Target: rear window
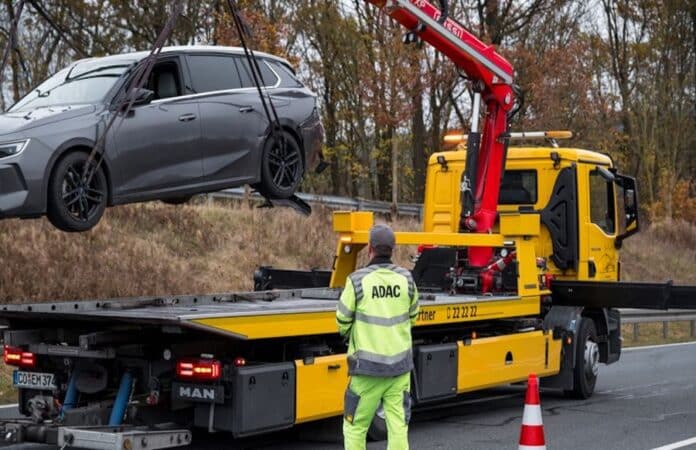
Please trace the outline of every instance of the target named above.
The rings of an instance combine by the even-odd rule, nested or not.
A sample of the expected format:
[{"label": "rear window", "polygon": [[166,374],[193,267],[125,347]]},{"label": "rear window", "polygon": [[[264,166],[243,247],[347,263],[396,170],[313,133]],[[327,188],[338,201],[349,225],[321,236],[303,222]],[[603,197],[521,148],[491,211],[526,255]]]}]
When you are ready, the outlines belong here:
[{"label": "rear window", "polygon": [[503,180],[500,189],[499,204],[505,205],[528,204],[535,204],[537,201],[537,172],[534,170],[506,170],[503,176]]},{"label": "rear window", "polygon": [[[248,88],[251,87],[255,87],[253,80],[246,57],[241,56],[239,57],[235,57],[241,78],[242,87]],[[277,76],[273,72],[265,61],[257,58],[258,64],[262,78],[262,86],[273,86],[277,84],[278,80]]]},{"label": "rear window", "polygon": [[279,74],[284,81],[284,84],[288,86],[299,87],[303,87],[303,84],[300,82],[295,73],[290,67],[283,63],[276,61],[269,61],[269,63],[274,70]]},{"label": "rear window", "polygon": [[242,88],[241,78],[233,57],[225,56],[201,55],[189,55],[188,58],[193,87],[197,93],[234,89]]}]

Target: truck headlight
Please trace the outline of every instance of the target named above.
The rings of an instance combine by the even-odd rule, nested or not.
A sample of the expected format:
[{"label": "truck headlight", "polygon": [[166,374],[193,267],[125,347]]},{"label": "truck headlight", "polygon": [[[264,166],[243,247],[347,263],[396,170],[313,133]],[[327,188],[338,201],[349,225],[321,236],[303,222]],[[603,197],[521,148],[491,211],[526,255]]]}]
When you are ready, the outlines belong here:
[{"label": "truck headlight", "polygon": [[0,159],[6,157],[15,156],[21,153],[27,146],[29,142],[29,139],[25,139],[27,140],[12,142],[0,143]]}]

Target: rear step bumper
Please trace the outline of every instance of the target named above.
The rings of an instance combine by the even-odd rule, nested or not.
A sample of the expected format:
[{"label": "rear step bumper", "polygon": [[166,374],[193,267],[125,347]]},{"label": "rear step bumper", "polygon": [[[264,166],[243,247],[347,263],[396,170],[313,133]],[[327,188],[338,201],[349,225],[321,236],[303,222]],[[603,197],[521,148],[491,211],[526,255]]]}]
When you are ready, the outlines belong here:
[{"label": "rear step bumper", "polygon": [[31,443],[55,445],[61,448],[76,448],[98,450],[120,450],[124,449],[139,450],[149,450],[182,447],[190,445],[192,440],[191,430],[178,428],[173,424],[163,424],[153,427],[120,426],[116,427],[101,426],[79,427],[60,426],[50,423],[38,424],[22,419],[14,421],[6,421],[0,425],[3,440],[0,444],[1,447],[27,443]]},{"label": "rear step bumper", "polygon": [[161,430],[142,427],[61,427],[58,431],[58,447],[72,447],[99,450],[119,450],[123,449],[138,450],[147,450],[173,448],[187,446],[191,443],[192,437],[191,431],[184,429]]}]

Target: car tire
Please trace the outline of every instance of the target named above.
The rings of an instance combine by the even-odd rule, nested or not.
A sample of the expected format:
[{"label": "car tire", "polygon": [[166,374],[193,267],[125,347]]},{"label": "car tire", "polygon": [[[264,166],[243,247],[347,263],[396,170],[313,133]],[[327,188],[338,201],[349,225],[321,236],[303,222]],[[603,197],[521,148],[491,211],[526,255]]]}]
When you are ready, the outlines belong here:
[{"label": "car tire", "polygon": [[275,139],[273,135],[268,138],[264,147],[261,163],[261,182],[254,186],[264,197],[275,199],[283,199],[291,197],[296,191],[300,184],[304,173],[304,161],[300,145],[289,132],[282,131],[280,140],[284,141],[284,146],[278,145],[279,139]]},{"label": "car tire", "polygon": [[50,222],[58,229],[68,232],[82,232],[93,228],[100,220],[106,208],[108,200],[108,184],[103,168],[99,166],[89,181],[83,177],[83,172],[89,158],[88,154],[81,152],[72,152],[61,158],[56,164],[49,180],[47,196],[47,216]]},{"label": "car tire", "polygon": [[596,329],[592,319],[587,317],[583,317],[580,323],[575,343],[576,347],[576,358],[573,380],[573,389],[564,391],[567,397],[579,399],[585,399],[589,398],[593,395],[597,379],[597,373],[599,362],[599,352]]},{"label": "car tire", "polygon": [[161,199],[162,202],[169,205],[181,205],[186,203],[190,201],[193,197],[194,196],[185,196],[183,197],[172,197],[174,198]]}]

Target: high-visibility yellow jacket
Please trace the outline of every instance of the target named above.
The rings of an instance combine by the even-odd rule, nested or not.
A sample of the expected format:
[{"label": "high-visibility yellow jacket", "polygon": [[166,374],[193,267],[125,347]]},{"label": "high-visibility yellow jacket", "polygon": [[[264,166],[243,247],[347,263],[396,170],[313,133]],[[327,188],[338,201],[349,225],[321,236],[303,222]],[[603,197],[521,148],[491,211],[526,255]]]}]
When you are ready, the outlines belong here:
[{"label": "high-visibility yellow jacket", "polygon": [[396,376],[411,371],[413,366],[411,328],[417,318],[419,306],[417,289],[409,271],[383,259],[387,263],[375,263],[354,272],[348,277],[337,307],[336,317],[340,334],[349,337],[348,358],[349,374],[389,377]]}]

